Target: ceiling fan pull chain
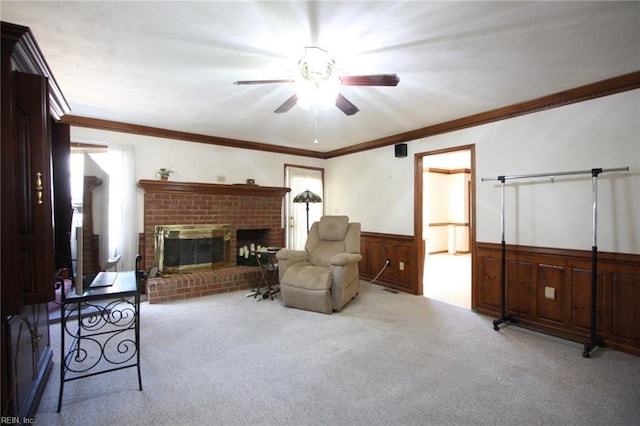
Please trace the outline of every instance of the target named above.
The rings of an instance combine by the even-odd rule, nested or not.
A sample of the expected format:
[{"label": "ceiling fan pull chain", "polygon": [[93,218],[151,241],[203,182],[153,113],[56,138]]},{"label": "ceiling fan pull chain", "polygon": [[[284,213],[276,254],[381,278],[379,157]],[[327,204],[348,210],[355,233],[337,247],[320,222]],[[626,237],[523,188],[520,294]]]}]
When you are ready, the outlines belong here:
[{"label": "ceiling fan pull chain", "polygon": [[314,136],[315,134],[314,144],[318,144],[317,131],[318,133],[318,107],[316,104],[315,111],[315,125]]}]

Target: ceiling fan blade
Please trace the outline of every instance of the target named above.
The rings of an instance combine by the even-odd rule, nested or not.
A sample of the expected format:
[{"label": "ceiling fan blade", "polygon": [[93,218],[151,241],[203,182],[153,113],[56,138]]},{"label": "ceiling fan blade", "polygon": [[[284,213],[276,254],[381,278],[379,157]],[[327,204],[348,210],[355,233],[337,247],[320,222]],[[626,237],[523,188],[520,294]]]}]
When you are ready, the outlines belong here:
[{"label": "ceiling fan blade", "polygon": [[357,107],[348,100],[341,94],[338,94],[337,98],[336,99],[336,105],[345,115],[350,116],[358,112],[359,110]]},{"label": "ceiling fan blade", "polygon": [[400,80],[397,74],[392,74],[363,75],[346,75],[339,77],[343,85],[360,86],[397,86]]},{"label": "ceiling fan blade", "polygon": [[294,94],[281,105],[273,112],[278,113],[284,113],[290,110],[297,102],[298,98],[296,94]]},{"label": "ceiling fan blade", "polygon": [[275,80],[254,80],[236,81],[232,84],[237,85],[249,85],[262,84],[283,83],[291,83],[295,81],[291,79],[277,79]]}]

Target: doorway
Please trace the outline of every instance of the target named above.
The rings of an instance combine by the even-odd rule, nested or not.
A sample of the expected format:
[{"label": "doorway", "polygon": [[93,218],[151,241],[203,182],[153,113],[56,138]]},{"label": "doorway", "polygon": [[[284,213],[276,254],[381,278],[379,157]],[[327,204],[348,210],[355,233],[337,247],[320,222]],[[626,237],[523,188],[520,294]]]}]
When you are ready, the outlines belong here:
[{"label": "doorway", "polygon": [[297,203],[293,201],[296,196],[304,191],[309,190],[324,200],[324,169],[286,164],[285,165],[285,186],[292,189],[286,196],[285,209],[285,215],[287,222],[285,237],[287,248],[300,250],[303,249],[306,242],[308,231],[308,226],[319,220],[323,214],[324,208],[324,202]]},{"label": "doorway", "polygon": [[466,146],[419,154],[421,161],[417,162],[421,171],[417,176],[420,197],[419,231],[423,249],[422,270],[420,274],[422,294],[426,297],[469,309],[472,309],[472,255],[475,239],[473,228],[474,209],[473,204],[474,146]]}]

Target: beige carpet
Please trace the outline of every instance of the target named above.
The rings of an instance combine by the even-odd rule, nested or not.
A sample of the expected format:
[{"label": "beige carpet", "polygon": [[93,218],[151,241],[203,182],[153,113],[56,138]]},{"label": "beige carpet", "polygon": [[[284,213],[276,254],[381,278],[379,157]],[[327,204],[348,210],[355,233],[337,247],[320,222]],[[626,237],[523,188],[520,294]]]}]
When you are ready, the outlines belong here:
[{"label": "beige carpet", "polygon": [[[432,425],[640,425],[640,357],[605,349],[595,348],[590,359],[582,358],[582,345],[507,325],[496,333],[489,317],[422,297],[384,291],[380,286],[363,283],[361,294],[340,313],[327,315],[285,308],[279,300],[257,302],[238,292],[160,305],[142,304],[142,391],[137,390],[136,370],[132,369],[66,383],[62,412],[56,413],[59,379],[59,351],[57,346],[54,369],[35,420],[40,425]],[[58,341],[57,326],[52,336],[55,345]]]}]

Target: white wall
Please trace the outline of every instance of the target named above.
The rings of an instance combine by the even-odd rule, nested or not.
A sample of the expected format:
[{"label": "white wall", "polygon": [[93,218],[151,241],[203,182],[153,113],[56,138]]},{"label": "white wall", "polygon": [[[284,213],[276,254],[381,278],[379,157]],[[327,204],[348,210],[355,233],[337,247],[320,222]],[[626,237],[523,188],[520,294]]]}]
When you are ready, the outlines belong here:
[{"label": "white wall", "polygon": [[[364,231],[413,235],[414,154],[474,143],[476,147],[476,237],[478,242],[500,242],[500,190],[497,182],[480,182],[482,177],[567,171],[629,166],[630,172],[615,174],[601,174],[598,180],[598,248],[602,251],[640,254],[640,90],[623,93],[420,140],[408,143],[409,156],[395,159],[393,146],[326,160],[327,212],[344,213],[362,222]],[[590,250],[592,243],[592,186],[590,174],[555,179],[553,184],[547,179],[509,181],[506,193],[506,242],[513,244]]]},{"label": "white wall", "polygon": [[[481,182],[479,178],[503,175],[540,173],[629,166],[631,171],[621,174],[604,174],[599,178],[598,221],[598,246],[601,251],[640,254],[640,91],[636,90],[411,142],[407,158],[395,158],[392,146],[325,160],[239,149],[73,127],[72,141],[114,144],[122,143],[134,145],[136,160],[136,179],[154,179],[154,171],[161,167],[170,167],[179,173],[172,180],[202,182],[216,182],[218,175],[224,175],[227,183],[242,183],[253,177],[260,186],[282,186],[284,163],[325,168],[325,213],[330,214],[345,214],[362,223],[363,231],[413,235],[414,169],[414,154],[474,143],[476,147],[476,236],[478,242],[500,242],[500,190],[496,182]],[[547,180],[511,181],[507,189],[506,240],[511,244],[591,250],[591,179],[588,174],[558,179],[552,184]],[[142,190],[138,190],[138,230],[143,231]]]},{"label": "white wall", "polygon": [[[112,145],[123,144],[133,144],[135,155],[136,181],[143,179],[156,179],[155,171],[162,167],[170,168],[178,173],[170,177],[173,181],[217,183],[218,176],[225,176],[225,184],[245,183],[247,178],[254,178],[257,185],[282,187],[284,183],[284,163],[317,167],[323,167],[325,161],[313,158],[269,153],[261,151],[248,150],[198,143],[187,142],[76,127],[72,127],[71,138],[73,142],[95,143]],[[139,188],[137,197],[138,201],[138,232],[143,232],[143,190]]]},{"label": "white wall", "polygon": [[[327,214],[345,214],[355,221],[361,222],[363,231],[413,235],[413,204],[414,200],[413,169],[413,160],[411,155],[402,159],[395,158],[394,145],[327,160],[325,167],[325,191],[326,197],[325,210]],[[411,149],[410,143],[407,150]]]}]

